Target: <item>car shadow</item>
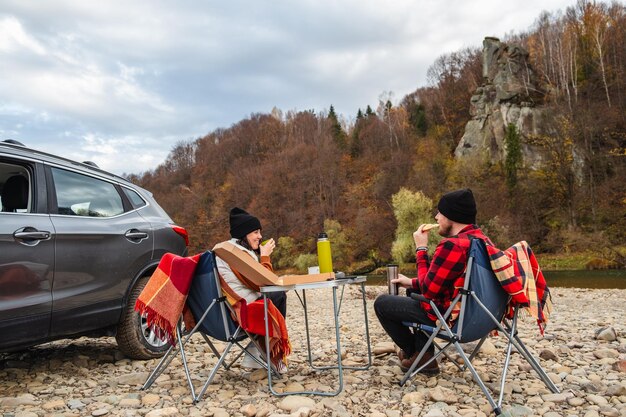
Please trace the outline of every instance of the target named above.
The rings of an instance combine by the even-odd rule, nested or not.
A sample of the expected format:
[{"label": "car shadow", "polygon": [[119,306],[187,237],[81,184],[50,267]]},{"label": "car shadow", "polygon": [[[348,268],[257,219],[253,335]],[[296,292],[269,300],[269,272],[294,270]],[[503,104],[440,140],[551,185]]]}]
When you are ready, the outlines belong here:
[{"label": "car shadow", "polygon": [[66,362],[82,368],[92,368],[108,363],[113,363],[126,358],[119,350],[114,338],[102,338],[98,339],[88,338],[81,338],[73,340],[64,340],[47,343],[18,351],[5,353],[0,353],[0,369],[7,370],[11,369],[36,370],[42,368],[51,370],[62,367]]}]

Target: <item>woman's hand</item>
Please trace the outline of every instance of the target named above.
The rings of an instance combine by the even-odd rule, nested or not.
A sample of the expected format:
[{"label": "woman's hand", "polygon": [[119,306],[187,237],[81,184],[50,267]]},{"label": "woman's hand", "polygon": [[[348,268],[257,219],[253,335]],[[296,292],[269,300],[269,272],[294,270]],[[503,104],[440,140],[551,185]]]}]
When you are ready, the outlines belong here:
[{"label": "woman's hand", "polygon": [[397,284],[400,286],[404,288],[411,288],[413,287],[412,282],[414,281],[410,278],[409,278],[402,274],[398,274],[398,278],[394,279],[391,280],[392,283]]},{"label": "woman's hand", "polygon": [[263,256],[270,256],[276,246],[276,244],[273,238],[270,238],[265,244],[260,246],[260,255]]}]

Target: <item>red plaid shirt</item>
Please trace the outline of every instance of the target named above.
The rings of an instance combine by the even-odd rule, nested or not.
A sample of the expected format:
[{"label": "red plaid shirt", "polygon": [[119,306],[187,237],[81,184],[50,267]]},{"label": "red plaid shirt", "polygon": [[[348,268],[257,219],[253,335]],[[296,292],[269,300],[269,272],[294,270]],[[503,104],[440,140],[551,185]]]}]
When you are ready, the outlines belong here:
[{"label": "red plaid shirt", "polygon": [[[468,253],[471,241],[469,235],[482,239],[489,245],[494,245],[482,232],[476,225],[468,225],[455,236],[443,239],[436,248],[433,255],[434,260],[430,261],[426,250],[416,252],[417,278],[413,279],[413,287],[420,290],[425,297],[434,301],[442,315],[448,309],[451,301],[458,293],[458,289],[463,287]],[[432,321],[436,321],[437,317],[428,303],[422,302],[422,307]]]}]

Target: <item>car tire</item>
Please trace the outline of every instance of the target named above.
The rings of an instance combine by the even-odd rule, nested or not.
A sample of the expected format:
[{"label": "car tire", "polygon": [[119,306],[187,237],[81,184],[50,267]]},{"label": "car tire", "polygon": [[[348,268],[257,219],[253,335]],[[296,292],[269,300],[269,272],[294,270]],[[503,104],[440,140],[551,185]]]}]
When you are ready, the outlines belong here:
[{"label": "car tire", "polygon": [[153,331],[147,327],[145,321],[138,312],[135,311],[135,305],[136,301],[149,279],[147,276],[139,279],[131,292],[116,333],[116,340],[120,351],[130,358],[144,360],[162,357],[169,348],[169,344],[157,338]]}]

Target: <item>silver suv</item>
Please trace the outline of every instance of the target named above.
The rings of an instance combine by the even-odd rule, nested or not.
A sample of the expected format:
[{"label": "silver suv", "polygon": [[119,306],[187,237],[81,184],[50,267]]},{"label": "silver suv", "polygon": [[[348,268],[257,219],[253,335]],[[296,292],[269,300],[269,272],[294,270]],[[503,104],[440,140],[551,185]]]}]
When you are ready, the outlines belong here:
[{"label": "silver suv", "polygon": [[135,301],[165,252],[187,255],[188,237],[185,229],[176,225],[147,191],[117,176],[99,169],[91,162],[80,163],[28,148],[13,140],[0,142],[0,182],[1,202],[0,223],[0,352],[12,351],[57,339],[84,336],[115,336],[120,350],[128,356],[137,359],[146,359],[161,356],[168,346],[158,339],[134,309]]}]

